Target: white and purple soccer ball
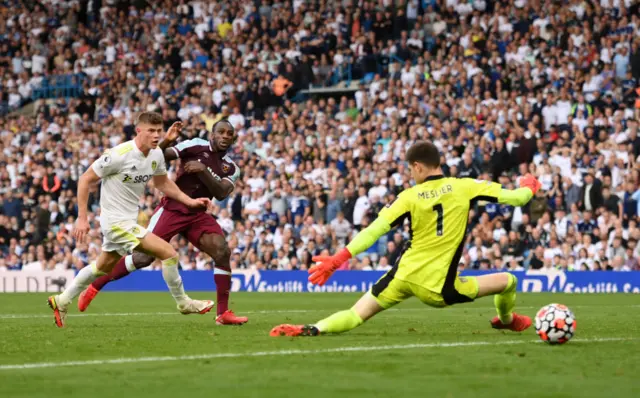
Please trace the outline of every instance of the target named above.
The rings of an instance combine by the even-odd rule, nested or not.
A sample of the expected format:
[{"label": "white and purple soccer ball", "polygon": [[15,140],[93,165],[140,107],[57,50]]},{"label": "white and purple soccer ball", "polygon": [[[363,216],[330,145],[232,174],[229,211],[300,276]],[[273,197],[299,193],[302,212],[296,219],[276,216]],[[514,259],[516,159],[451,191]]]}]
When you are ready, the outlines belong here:
[{"label": "white and purple soccer ball", "polygon": [[576,325],[576,320],[574,315],[569,308],[561,304],[550,304],[541,308],[536,315],[535,320],[535,324],[536,332],[542,341],[551,344],[563,344],[569,341],[575,335]]}]

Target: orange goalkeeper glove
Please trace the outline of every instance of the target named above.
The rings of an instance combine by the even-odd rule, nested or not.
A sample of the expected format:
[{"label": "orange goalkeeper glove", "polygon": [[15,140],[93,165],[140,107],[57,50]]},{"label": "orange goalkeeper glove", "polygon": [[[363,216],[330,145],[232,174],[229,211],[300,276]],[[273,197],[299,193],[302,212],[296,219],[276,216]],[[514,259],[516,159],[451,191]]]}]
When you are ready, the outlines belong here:
[{"label": "orange goalkeeper glove", "polygon": [[534,195],[538,192],[537,191],[541,188],[541,184],[534,176],[530,174],[526,174],[525,176],[521,177],[520,182],[520,187],[525,187],[530,189]]},{"label": "orange goalkeeper glove", "polygon": [[308,280],[313,284],[323,286],[335,271],[344,263],[349,260],[352,256],[348,249],[345,248],[333,256],[313,256],[312,261],[320,263],[312,267],[308,271],[309,275]]}]

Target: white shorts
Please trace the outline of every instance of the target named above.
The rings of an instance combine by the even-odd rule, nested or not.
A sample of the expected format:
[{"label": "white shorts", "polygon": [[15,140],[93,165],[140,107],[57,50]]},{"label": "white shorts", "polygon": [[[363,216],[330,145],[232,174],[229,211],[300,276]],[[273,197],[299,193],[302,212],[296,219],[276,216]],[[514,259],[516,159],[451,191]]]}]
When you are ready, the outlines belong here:
[{"label": "white shorts", "polygon": [[143,227],[139,225],[134,221],[121,221],[106,226],[106,228],[102,228],[103,240],[102,250],[106,252],[116,252],[122,256],[130,254],[140,243],[140,239],[144,238],[148,231]]}]

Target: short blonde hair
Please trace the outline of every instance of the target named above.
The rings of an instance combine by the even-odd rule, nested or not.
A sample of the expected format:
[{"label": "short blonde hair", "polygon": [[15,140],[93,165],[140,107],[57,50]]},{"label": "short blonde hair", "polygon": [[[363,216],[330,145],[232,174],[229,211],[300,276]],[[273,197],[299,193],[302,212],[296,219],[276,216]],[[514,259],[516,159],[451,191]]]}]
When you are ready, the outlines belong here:
[{"label": "short blonde hair", "polygon": [[142,112],[137,118],[135,123],[136,127],[139,124],[143,123],[153,125],[162,125],[163,123],[163,119],[161,115],[159,113],[155,112]]}]

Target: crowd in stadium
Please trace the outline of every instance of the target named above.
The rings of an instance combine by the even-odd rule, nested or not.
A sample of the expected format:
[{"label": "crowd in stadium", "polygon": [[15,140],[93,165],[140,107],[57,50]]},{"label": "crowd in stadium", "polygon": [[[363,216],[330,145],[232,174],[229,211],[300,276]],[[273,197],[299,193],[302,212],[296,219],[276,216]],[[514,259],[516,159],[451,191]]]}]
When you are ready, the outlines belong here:
[{"label": "crowd in stadium", "polygon": [[[95,187],[91,199],[93,235],[89,244],[76,244],[70,235],[76,214],[77,179],[103,151],[133,137],[135,114],[151,109],[162,113],[167,127],[177,120],[185,122],[185,137],[206,137],[214,122],[227,117],[239,135],[230,155],[244,172],[232,195],[212,210],[229,239],[232,268],[307,269],[314,254],[337,251],[412,182],[403,158],[406,149],[418,139],[432,140],[441,151],[445,175],[498,181],[506,188],[517,187],[517,177],[531,171],[544,186],[524,209],[478,201],[472,209],[461,268],[484,269],[640,270],[640,136],[640,21],[638,4],[630,0],[502,1],[483,0],[237,1],[6,1],[0,2],[0,101],[8,112],[0,118],[0,269],[62,269],[83,267],[96,257],[102,244],[98,221],[99,188]],[[405,223],[342,268],[364,270],[391,268],[411,230]],[[79,75],[81,96],[33,101],[32,94],[55,75]],[[302,89],[333,85],[346,69],[362,81],[355,94],[298,101]],[[211,260],[181,239],[175,241],[184,269],[212,269]],[[160,198],[151,186],[141,205],[141,223],[147,222]],[[23,105],[36,106],[35,115],[14,113]]]}]

